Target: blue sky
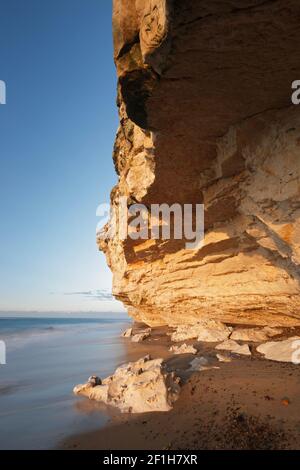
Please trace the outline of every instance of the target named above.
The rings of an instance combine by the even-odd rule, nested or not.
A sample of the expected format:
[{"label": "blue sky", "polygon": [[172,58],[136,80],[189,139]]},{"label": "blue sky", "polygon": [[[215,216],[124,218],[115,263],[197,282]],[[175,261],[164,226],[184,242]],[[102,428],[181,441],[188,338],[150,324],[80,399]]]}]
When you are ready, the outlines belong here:
[{"label": "blue sky", "polygon": [[109,192],[117,180],[111,157],[113,142],[118,123],[116,105],[116,76],[113,61],[110,0],[1,0],[0,57],[0,79],[7,83],[7,105],[0,105],[0,204],[1,216],[0,245],[0,310],[79,311],[122,311],[121,303],[110,300],[111,274],[105,263],[104,255],[99,253],[95,244],[96,210],[98,203],[109,202]]}]

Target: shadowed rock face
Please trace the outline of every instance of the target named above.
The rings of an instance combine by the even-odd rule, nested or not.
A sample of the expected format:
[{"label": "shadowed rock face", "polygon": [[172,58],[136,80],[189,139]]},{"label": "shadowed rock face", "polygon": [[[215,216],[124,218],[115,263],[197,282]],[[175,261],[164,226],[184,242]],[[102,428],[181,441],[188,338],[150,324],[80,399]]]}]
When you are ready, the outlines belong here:
[{"label": "shadowed rock face", "polygon": [[205,244],[197,250],[185,250],[185,240],[121,240],[116,236],[110,240],[106,231],[98,241],[114,274],[113,294],[124,303],[133,317],[150,325],[192,323],[201,318],[209,318],[226,322],[281,326],[300,325],[300,108],[291,104],[291,83],[300,77],[300,4],[298,0],[121,0],[114,0],[113,24],[114,28],[115,60],[118,74],[118,101],[120,120],[113,156],[120,183],[112,191],[112,209],[116,212],[121,196],[128,196],[128,202],[180,204],[205,203]]}]

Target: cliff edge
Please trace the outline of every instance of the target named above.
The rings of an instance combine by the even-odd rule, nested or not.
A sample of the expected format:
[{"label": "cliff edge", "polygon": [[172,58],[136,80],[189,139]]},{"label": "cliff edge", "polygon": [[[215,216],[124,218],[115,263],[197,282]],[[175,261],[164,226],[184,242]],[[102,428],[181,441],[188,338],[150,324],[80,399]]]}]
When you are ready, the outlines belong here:
[{"label": "cliff edge", "polygon": [[123,240],[117,235],[109,236],[109,223],[97,241],[104,252],[113,274],[113,294],[126,305],[131,316],[150,325],[192,323],[203,317],[231,323],[283,326],[300,325],[300,108],[291,103],[291,83],[300,78],[300,4],[298,0],[113,0],[114,51],[118,77],[118,103],[120,123],[115,142],[113,157],[119,180],[111,195],[112,214],[117,214],[121,197],[127,196],[128,204],[205,204],[205,243],[195,250],[186,249],[184,240],[175,239]]}]

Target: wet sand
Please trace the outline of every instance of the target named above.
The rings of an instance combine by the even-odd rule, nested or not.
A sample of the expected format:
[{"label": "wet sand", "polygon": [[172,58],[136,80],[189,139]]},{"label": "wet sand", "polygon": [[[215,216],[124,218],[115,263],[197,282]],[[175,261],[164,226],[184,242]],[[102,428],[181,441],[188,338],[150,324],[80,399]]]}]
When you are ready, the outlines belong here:
[{"label": "wet sand", "polygon": [[94,318],[67,317],[55,318],[24,318],[0,319],[0,327],[1,339],[5,340],[7,347],[7,364],[0,367],[0,448],[4,450],[27,449],[44,449],[53,448],[59,442],[72,434],[97,430],[110,418],[109,410],[100,403],[90,403],[76,398],[72,393],[73,386],[93,373],[95,369],[102,375],[108,375],[113,372],[126,353],[126,349],[120,335],[121,331],[129,325],[128,319],[104,318],[94,316]]},{"label": "wet sand", "polygon": [[[134,344],[128,339],[124,339],[127,345],[127,360],[135,360],[150,352],[152,357],[163,357],[169,369],[174,370],[182,379],[183,384],[180,396],[173,409],[166,413],[147,413],[138,415],[122,414],[114,410],[107,425],[99,430],[72,436],[61,443],[59,449],[104,449],[119,450],[144,449],[148,450],[213,449],[300,449],[300,367],[292,364],[269,361],[262,359],[252,346],[252,357],[234,357],[230,363],[219,363],[215,356],[214,344],[189,342],[195,344],[200,354],[208,358],[209,364],[220,368],[191,373],[187,371],[190,362],[195,355],[171,355],[168,350],[171,343],[165,329],[155,329],[151,337],[142,343]],[[88,403],[92,407],[98,405],[83,398],[77,398]]]}]

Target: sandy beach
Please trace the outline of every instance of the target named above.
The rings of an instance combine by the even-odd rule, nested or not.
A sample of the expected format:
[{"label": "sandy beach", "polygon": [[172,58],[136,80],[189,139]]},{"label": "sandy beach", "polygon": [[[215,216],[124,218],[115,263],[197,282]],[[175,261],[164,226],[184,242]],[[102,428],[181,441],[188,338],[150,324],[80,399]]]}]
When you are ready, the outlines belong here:
[{"label": "sandy beach", "polygon": [[[168,350],[171,344],[166,328],[154,328],[150,338],[141,343],[133,344],[128,339],[124,339],[127,355],[126,360],[135,360],[149,353],[153,358],[164,357],[168,370],[174,370],[182,378],[182,389],[178,400],[171,411],[167,412],[136,414],[122,414],[114,410],[107,424],[99,430],[75,435],[62,441],[58,448],[65,449],[144,449],[148,450],[209,449],[300,449],[300,399],[299,395],[300,375],[299,365],[264,360],[255,350],[254,345],[249,344],[252,351],[252,357],[233,357],[231,363],[220,363],[217,359],[213,343],[193,343],[198,348],[198,353],[208,358],[210,365],[218,368],[191,373],[187,371],[190,362],[194,356],[188,354],[174,356]],[[92,407],[98,404],[84,398],[77,398]],[[295,329],[294,334],[300,333]]]}]

